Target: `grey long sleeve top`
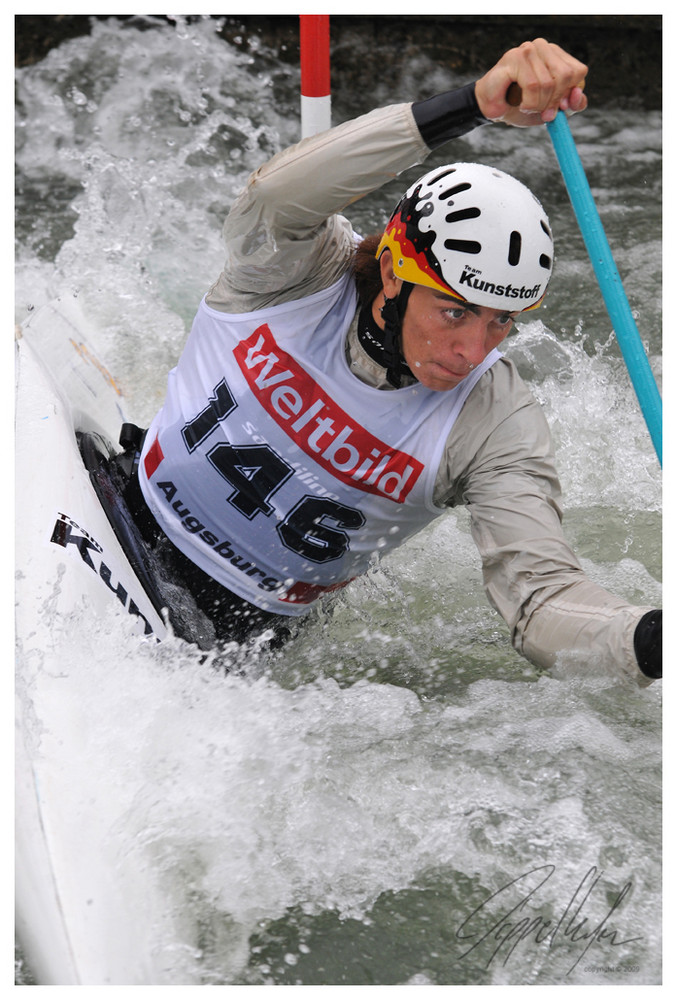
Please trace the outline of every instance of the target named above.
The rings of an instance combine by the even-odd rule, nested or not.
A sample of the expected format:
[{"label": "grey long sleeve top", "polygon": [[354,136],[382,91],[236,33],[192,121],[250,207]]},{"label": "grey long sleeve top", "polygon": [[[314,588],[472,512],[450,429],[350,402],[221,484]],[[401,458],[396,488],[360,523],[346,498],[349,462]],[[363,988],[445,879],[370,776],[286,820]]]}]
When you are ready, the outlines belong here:
[{"label": "grey long sleeve top", "polygon": [[[503,358],[485,373],[471,393],[448,438],[436,480],[435,502],[442,507],[463,504],[470,510],[472,534],[481,556],[484,584],[489,600],[508,624],[515,649],[538,666],[550,668],[559,662],[594,663],[646,685],[649,681],[638,668],[633,646],[634,627],[648,609],[631,605],[587,579],[563,533],[559,503],[560,493],[548,427],[542,410],[509,360]],[[224,269],[206,297],[210,307],[227,312],[248,312],[307,296],[334,283],[349,266],[356,235],[345,214],[350,205],[410,167],[425,160],[431,151],[420,131],[410,103],[378,109],[285,149],[253,173],[231,210],[224,226],[227,254]],[[346,346],[354,375],[389,392],[382,369],[361,350],[354,322]]]}]

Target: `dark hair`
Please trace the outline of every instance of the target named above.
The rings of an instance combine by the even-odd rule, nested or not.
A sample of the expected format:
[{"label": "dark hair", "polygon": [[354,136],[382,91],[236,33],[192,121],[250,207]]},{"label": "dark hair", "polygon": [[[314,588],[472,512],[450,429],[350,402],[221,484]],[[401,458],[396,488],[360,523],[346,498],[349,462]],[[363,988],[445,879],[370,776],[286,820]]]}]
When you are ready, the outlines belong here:
[{"label": "dark hair", "polygon": [[351,264],[352,273],[355,279],[359,300],[362,305],[369,305],[383,289],[381,278],[379,262],[375,256],[381,239],[381,234],[374,234],[366,237],[356,246]]}]

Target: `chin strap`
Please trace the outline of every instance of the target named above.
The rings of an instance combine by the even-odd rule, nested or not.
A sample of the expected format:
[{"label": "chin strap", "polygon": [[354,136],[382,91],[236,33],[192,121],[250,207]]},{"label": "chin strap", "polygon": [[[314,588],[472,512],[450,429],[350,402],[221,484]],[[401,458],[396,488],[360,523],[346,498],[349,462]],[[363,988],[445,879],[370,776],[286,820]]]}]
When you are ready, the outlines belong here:
[{"label": "chin strap", "polygon": [[403,282],[399,295],[393,298],[385,297],[384,304],[380,309],[380,313],[385,325],[383,344],[385,358],[386,376],[390,384],[396,388],[400,388],[403,367],[409,371],[404,360],[401,349],[401,335],[402,323],[408,300],[413,288],[412,284],[408,282]]}]

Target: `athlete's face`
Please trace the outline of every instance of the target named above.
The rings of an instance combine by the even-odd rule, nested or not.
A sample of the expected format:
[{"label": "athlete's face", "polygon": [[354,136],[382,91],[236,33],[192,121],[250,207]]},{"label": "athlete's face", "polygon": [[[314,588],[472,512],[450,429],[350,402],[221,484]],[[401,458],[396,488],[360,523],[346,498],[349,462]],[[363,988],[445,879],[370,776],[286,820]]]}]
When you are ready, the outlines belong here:
[{"label": "athlete's face", "polygon": [[[468,304],[424,286],[414,285],[406,307],[402,330],[402,352],[409,367],[420,383],[428,388],[439,391],[452,389],[465,379],[508,334],[518,313]],[[390,297],[399,294],[401,280],[384,276],[384,293]]]},{"label": "athlete's face", "polygon": [[409,367],[420,383],[430,389],[441,391],[454,388],[505,339],[517,314],[461,302],[423,286],[415,286],[408,301],[402,328],[402,352]]}]

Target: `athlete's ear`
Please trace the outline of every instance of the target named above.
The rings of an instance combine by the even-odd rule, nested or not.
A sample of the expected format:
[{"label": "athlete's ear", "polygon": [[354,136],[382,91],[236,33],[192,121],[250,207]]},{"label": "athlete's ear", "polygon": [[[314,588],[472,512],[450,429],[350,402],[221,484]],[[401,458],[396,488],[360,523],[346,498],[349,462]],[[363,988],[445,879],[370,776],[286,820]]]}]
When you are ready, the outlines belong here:
[{"label": "athlete's ear", "polygon": [[380,273],[383,290],[386,298],[393,298],[397,296],[403,281],[395,276],[393,268],[391,251],[388,249],[384,249],[379,259]]}]

